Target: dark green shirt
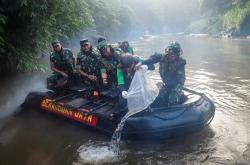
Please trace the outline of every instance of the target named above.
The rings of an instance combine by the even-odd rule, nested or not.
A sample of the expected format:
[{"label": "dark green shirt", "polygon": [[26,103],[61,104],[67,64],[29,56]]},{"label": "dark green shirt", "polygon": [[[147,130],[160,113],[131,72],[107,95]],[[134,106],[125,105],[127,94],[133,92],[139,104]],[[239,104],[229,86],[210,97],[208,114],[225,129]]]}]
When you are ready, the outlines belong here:
[{"label": "dark green shirt", "polygon": [[51,61],[54,65],[56,69],[69,73],[74,71],[75,66],[74,65],[74,58],[73,54],[71,50],[67,48],[61,48],[63,49],[59,52],[52,52],[50,56],[50,63]]},{"label": "dark green shirt", "polygon": [[99,52],[94,48],[93,47],[90,53],[87,53],[82,51],[77,54],[77,63],[78,67],[84,71],[84,72],[88,74],[92,74],[96,75],[99,74],[100,70],[100,66],[101,56]]},{"label": "dark green shirt", "polygon": [[142,62],[142,64],[148,65],[153,64],[160,62],[159,72],[164,83],[170,88],[175,88],[179,83],[182,87],[184,85],[185,79],[185,70],[186,60],[181,57],[179,57],[176,61],[172,62],[169,62],[166,57],[165,55],[156,53],[153,55],[148,59]]},{"label": "dark green shirt", "polygon": [[112,53],[113,53],[111,58],[107,58],[103,57],[101,59],[101,68],[102,72],[106,72],[108,75],[108,80],[110,84],[116,84],[118,83],[117,76],[117,70],[120,68],[118,68],[122,54],[123,53],[121,49],[114,47],[116,48],[112,48]]}]

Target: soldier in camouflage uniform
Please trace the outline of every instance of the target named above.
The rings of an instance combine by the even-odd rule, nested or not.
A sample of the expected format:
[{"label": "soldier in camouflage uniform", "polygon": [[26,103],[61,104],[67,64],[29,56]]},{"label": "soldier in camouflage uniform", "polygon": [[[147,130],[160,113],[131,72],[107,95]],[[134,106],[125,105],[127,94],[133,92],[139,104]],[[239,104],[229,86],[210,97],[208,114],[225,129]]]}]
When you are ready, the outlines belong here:
[{"label": "soldier in camouflage uniform", "polygon": [[165,51],[165,54],[159,54],[157,53],[153,55],[148,59],[144,61],[141,63],[137,64],[137,68],[144,64],[146,65],[153,64],[159,62],[160,62],[160,66],[159,70],[162,80],[164,84],[160,90],[159,96],[158,96],[153,104],[154,105],[161,106],[165,106],[174,105],[182,102],[186,99],[185,98],[183,91],[182,91],[185,80],[185,68],[186,60],[179,56],[182,54],[182,50],[180,44],[176,42],[172,42]]},{"label": "soldier in camouflage uniform", "polygon": [[87,39],[84,39],[80,41],[81,50],[77,55],[77,69],[81,76],[84,84],[87,88],[88,94],[90,96],[92,95],[94,90],[100,91],[100,83],[101,79],[100,70],[100,65],[101,55],[100,55],[98,50],[97,50],[93,47],[92,46]]},{"label": "soldier in camouflage uniform", "polygon": [[113,87],[113,88],[117,87],[118,84],[117,79],[117,72],[119,69],[119,65],[122,54],[123,53],[121,49],[120,48],[112,47],[112,46],[107,44],[106,40],[104,38],[100,38],[99,40],[98,38],[98,44],[97,48],[98,48],[102,57],[101,60],[101,69],[102,75],[106,75],[107,76],[102,76],[103,80],[103,86],[106,87]]},{"label": "soldier in camouflage uniform", "polygon": [[63,48],[59,41],[57,40],[56,40],[52,42],[53,51],[50,56],[50,60],[51,70],[53,71],[53,75],[48,78],[47,79],[47,88],[56,91],[63,91],[60,89],[67,87],[68,85],[68,77],[75,72],[75,59],[71,50],[66,48]]}]

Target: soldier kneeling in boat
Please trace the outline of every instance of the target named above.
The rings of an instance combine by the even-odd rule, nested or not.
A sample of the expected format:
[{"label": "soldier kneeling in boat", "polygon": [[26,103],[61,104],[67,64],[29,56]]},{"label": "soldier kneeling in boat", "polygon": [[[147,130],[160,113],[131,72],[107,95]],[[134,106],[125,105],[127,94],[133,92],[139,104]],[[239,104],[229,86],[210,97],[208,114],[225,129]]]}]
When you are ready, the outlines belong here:
[{"label": "soldier kneeling in boat", "polygon": [[47,79],[47,88],[57,92],[62,91],[69,85],[68,80],[69,76],[74,74],[75,70],[75,59],[71,50],[67,48],[63,48],[61,44],[58,40],[54,40],[52,43],[53,51],[50,56],[50,62],[51,70],[53,71],[53,75],[48,78]]},{"label": "soldier kneeling in boat", "polygon": [[136,65],[136,68],[139,69],[141,65],[145,65],[154,64],[160,62],[159,72],[163,82],[163,84],[160,90],[160,92],[158,96],[152,105],[163,106],[175,105],[183,102],[186,98],[184,95],[183,91],[182,91],[185,80],[185,68],[186,60],[179,56],[182,54],[182,50],[180,44],[176,42],[172,42],[165,50],[165,54],[160,54],[156,53],[146,60],[141,62]]}]

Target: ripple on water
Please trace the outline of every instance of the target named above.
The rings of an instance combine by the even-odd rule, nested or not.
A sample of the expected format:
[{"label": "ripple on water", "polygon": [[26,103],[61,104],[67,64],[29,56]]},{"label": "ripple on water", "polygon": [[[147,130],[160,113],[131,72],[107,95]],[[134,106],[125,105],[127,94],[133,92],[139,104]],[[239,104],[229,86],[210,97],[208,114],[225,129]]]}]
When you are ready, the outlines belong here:
[{"label": "ripple on water", "polygon": [[215,135],[216,135],[214,139],[214,148],[216,148],[215,152],[211,155],[209,161],[212,163],[217,163],[228,164],[225,162],[235,162],[231,164],[234,164],[239,160],[244,162],[244,158],[242,154],[246,149],[246,145],[248,140],[247,135],[247,130],[245,126],[244,126],[239,122],[234,120],[232,116],[228,116],[223,114],[224,113],[217,113],[217,118],[216,116],[214,123],[212,124],[217,126],[215,128],[214,126]]},{"label": "ripple on water", "polygon": [[246,111],[246,107],[249,107],[248,99],[250,95],[249,90],[250,92],[250,86],[247,82],[249,81],[245,79],[242,80],[240,77],[227,77],[226,79],[213,73],[205,72],[207,71],[200,69],[202,70],[195,71],[197,70],[188,70],[188,74],[192,75],[187,79],[187,84],[196,90],[206,94],[207,95],[215,102],[216,107],[218,107],[217,111],[218,110],[222,110],[225,114],[230,115],[235,115],[239,110],[242,111]]},{"label": "ripple on water", "polygon": [[234,165],[237,161],[245,163],[245,159],[243,153],[247,153],[248,149],[247,150],[248,138],[248,130],[244,123],[244,120],[250,118],[246,116],[248,113],[250,105],[249,100],[250,92],[249,94],[250,89],[249,80],[234,76],[230,77],[217,76],[217,75],[212,73],[207,74],[204,70],[200,71],[188,70],[187,74],[190,75],[186,82],[187,86],[192,88],[199,92],[204,93],[214,101],[216,106],[216,113],[214,121],[211,124],[215,133],[214,144],[215,152],[210,155],[209,162],[212,163],[219,163],[226,164],[229,162],[233,162]]}]

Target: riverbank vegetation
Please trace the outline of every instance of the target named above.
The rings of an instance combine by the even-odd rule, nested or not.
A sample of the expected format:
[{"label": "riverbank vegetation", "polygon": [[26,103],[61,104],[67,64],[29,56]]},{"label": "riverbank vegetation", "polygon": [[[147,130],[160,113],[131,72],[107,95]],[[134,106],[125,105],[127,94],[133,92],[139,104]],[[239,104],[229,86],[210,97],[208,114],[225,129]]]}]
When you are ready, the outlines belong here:
[{"label": "riverbank vegetation", "polygon": [[233,6],[232,9],[227,12],[223,17],[223,26],[225,31],[229,33],[232,33],[232,35],[241,36],[243,36],[250,35],[250,0],[240,3],[239,3]]},{"label": "riverbank vegetation", "polygon": [[130,37],[134,38],[146,34],[157,34],[176,33],[185,31],[187,33],[206,33],[217,36],[245,36],[250,35],[250,0],[173,0],[169,1],[155,0],[59,0],[1,0],[0,5],[0,73],[20,72],[38,70],[43,70],[44,67],[38,62],[41,55],[46,54],[51,50],[50,42],[56,38],[63,42],[64,46],[72,48],[81,38],[86,37],[95,41],[98,36],[103,36],[111,40],[124,40]]},{"label": "riverbank vegetation", "polygon": [[244,36],[250,35],[250,0],[199,0],[200,10],[200,19],[199,19],[195,21],[188,27],[187,32],[198,33],[208,33],[217,36],[239,37]]},{"label": "riverbank vegetation", "polygon": [[25,71],[38,70],[42,68],[42,65],[38,63],[38,56],[49,51],[51,40],[58,38],[65,42],[74,37],[81,36],[91,30],[92,33],[103,35],[107,35],[114,38],[121,33],[125,35],[126,32],[123,27],[130,28],[131,24],[130,17],[131,13],[127,6],[116,0],[109,0],[109,4],[104,0],[55,0],[51,1],[45,0],[4,0],[1,2],[0,13],[0,64],[0,73],[6,73],[20,71]]}]

